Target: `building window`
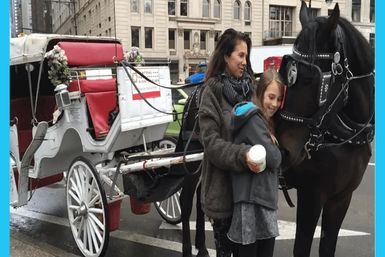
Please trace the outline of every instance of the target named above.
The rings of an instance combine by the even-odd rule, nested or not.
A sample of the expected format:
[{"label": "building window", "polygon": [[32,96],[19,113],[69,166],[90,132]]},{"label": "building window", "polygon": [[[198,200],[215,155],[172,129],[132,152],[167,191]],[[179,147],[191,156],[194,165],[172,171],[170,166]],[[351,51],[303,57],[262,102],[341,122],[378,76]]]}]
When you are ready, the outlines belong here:
[{"label": "building window", "polygon": [[370,33],[369,36],[369,43],[372,47],[374,51],[375,43],[375,34],[374,33]]},{"label": "building window", "polygon": [[144,0],[144,13],[152,14],[152,0]]},{"label": "building window", "polygon": [[373,23],[375,22],[375,2],[374,0],[370,0],[370,22]]},{"label": "building window", "polygon": [[202,17],[207,17],[207,18],[209,17],[210,9],[210,4],[209,0],[203,0],[202,3]]},{"label": "building window", "polygon": [[207,31],[200,31],[200,49],[204,50],[208,47],[206,47],[207,39]]},{"label": "building window", "polygon": [[310,14],[312,18],[318,17],[320,13],[320,9],[312,8],[311,7]]},{"label": "building window", "polygon": [[175,15],[175,6],[176,8],[175,4],[175,0],[168,0],[168,15]]},{"label": "building window", "polygon": [[251,4],[248,0],[246,3],[245,1],[244,14],[244,20],[247,21],[251,21]]},{"label": "building window", "polygon": [[245,32],[243,33],[251,39],[252,33],[250,32]]},{"label": "building window", "polygon": [[220,0],[214,0],[214,18],[220,18],[221,16],[221,4]]},{"label": "building window", "polygon": [[221,32],[219,31],[215,31],[214,40],[214,45],[216,46],[220,36]]},{"label": "building window", "polygon": [[153,46],[153,28],[145,28],[145,48],[152,48]]},{"label": "building window", "polygon": [[190,49],[190,31],[186,30],[184,32],[184,49]]},{"label": "building window", "polygon": [[239,1],[235,1],[234,3],[233,18],[239,20],[240,18],[240,3]]},{"label": "building window", "polygon": [[175,39],[175,35],[176,31],[175,29],[169,29],[168,34],[169,49],[173,49],[172,50],[176,49]]},{"label": "building window", "polygon": [[361,18],[360,19],[361,5],[361,0],[352,0],[352,21],[355,22],[360,22]]},{"label": "building window", "polygon": [[270,6],[269,25],[269,33],[268,37],[273,38],[278,38],[284,36],[292,36],[292,8],[288,7],[276,6]]},{"label": "building window", "polygon": [[188,0],[180,0],[180,15],[183,16],[187,16],[188,14]]},{"label": "building window", "polygon": [[139,0],[131,0],[131,12],[138,13],[139,13]]},{"label": "building window", "polygon": [[139,47],[140,37],[140,28],[138,27],[131,27],[131,46],[134,47]]}]

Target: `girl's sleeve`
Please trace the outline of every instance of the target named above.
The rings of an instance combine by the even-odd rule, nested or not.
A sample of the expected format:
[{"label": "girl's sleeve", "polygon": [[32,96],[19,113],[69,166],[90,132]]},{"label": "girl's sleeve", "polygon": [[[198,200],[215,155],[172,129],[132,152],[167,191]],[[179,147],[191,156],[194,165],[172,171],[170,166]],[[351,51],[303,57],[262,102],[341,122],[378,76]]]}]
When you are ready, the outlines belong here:
[{"label": "girl's sleeve", "polygon": [[281,154],[279,147],[275,144],[273,144],[270,134],[267,128],[265,123],[259,115],[255,114],[250,118],[242,129],[241,128],[240,134],[244,135],[243,142],[245,142],[252,145],[259,144],[264,146],[266,150],[266,164],[269,169],[275,169],[280,167],[282,159]]}]

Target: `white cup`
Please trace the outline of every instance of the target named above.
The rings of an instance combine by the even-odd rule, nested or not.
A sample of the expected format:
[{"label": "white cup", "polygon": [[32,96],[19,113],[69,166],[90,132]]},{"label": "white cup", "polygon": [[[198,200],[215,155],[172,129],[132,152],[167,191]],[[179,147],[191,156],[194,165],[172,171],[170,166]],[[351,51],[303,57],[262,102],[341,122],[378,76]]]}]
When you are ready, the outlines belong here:
[{"label": "white cup", "polygon": [[258,165],[259,165],[260,169],[260,172],[264,171],[266,167],[266,151],[264,147],[264,146],[258,144],[253,146],[252,146],[249,151],[249,157],[251,160],[253,162]]}]

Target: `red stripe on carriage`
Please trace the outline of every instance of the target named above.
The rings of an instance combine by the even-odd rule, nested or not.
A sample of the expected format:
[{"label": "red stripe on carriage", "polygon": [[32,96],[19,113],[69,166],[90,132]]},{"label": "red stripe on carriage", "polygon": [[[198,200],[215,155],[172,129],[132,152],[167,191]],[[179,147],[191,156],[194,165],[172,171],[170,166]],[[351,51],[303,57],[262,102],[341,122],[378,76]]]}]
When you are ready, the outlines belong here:
[{"label": "red stripe on carriage", "polygon": [[[143,97],[147,99],[148,98],[155,98],[160,97],[160,91],[154,91],[152,92],[146,92],[142,93]],[[142,98],[140,94],[138,93],[134,94],[133,95],[133,100],[141,100]]]},{"label": "red stripe on carriage", "polygon": [[119,43],[103,43],[81,42],[59,42],[58,46],[64,50],[68,60],[68,65],[73,66],[103,65],[114,64],[114,57],[120,61],[124,58],[122,45]]}]

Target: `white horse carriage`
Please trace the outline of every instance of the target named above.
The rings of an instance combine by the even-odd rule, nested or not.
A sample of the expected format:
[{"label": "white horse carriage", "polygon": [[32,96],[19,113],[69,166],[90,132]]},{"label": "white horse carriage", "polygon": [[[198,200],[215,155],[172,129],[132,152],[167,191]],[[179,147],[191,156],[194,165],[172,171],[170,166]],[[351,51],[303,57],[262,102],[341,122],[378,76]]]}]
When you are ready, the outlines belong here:
[{"label": "white horse carriage", "polygon": [[[173,120],[169,69],[167,65],[137,67],[144,75],[157,83],[167,87],[159,87],[149,82],[125,65],[122,44],[117,39],[95,37],[60,35],[33,34],[10,40],[10,146],[11,206],[16,208],[27,204],[33,190],[65,179],[68,216],[72,233],[77,245],[84,256],[100,256],[104,254],[108,244],[110,231],[117,229],[119,222],[116,217],[122,199],[129,195],[134,199],[145,202],[161,201],[170,197],[180,189],[182,177],[177,174],[170,174],[170,166],[186,161],[194,161],[202,158],[202,153],[191,154],[183,156],[172,156],[173,149],[164,149],[158,145],[164,136],[168,123]],[[116,183],[119,174],[123,175],[124,190],[120,190]]]}]

